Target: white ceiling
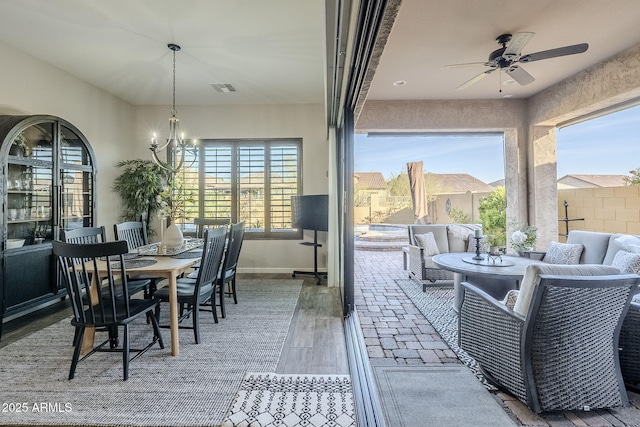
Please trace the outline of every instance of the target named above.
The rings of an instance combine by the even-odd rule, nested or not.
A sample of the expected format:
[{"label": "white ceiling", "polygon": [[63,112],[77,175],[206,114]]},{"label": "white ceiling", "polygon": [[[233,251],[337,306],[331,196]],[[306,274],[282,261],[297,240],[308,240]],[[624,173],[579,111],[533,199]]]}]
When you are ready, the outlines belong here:
[{"label": "white ceiling", "polygon": [[[324,0],[0,0],[0,40],[71,73],[136,105],[170,105],[172,58],[166,43],[174,42],[183,47],[177,54],[177,104],[206,105],[244,104],[323,103],[325,90]],[[370,89],[368,99],[471,99],[498,98],[507,93],[515,97],[528,97],[640,41],[640,0],[404,0]],[[528,86],[500,85],[500,75],[497,71],[465,90],[455,91],[456,87],[486,69],[483,65],[443,70],[443,65],[486,61],[490,52],[500,47],[494,40],[499,34],[528,31],[537,33],[523,50],[523,54],[584,42],[590,45],[586,53],[522,65],[537,80]],[[218,93],[210,85],[215,83],[230,83],[238,89],[238,93]],[[407,81],[405,86],[392,86],[398,80]]]},{"label": "white ceiling", "polygon": [[[499,98],[506,94],[517,97],[528,97],[622,50],[640,42],[640,1],[635,0],[433,0],[404,0],[377,69],[368,98],[378,100],[403,99],[484,99]],[[487,61],[489,53],[501,47],[495,40],[501,33],[534,32],[534,36],[521,52],[525,54],[581,43],[589,43],[589,48],[586,53],[538,61],[521,65],[537,80],[526,86],[515,84],[501,86],[500,82],[509,79],[503,72],[494,72],[467,89],[456,91],[455,88],[488,68],[481,65],[443,70],[444,65]],[[408,82],[403,86],[393,86],[393,82],[401,80]]]},{"label": "white ceiling", "polygon": [[[324,13],[323,0],[8,0],[0,0],[0,40],[5,42],[137,105],[166,105],[171,103],[172,53],[167,47],[167,43],[176,43],[183,48],[176,55],[177,104],[208,105],[237,104],[322,103],[324,99]],[[238,93],[218,93],[210,84],[229,83],[238,89]]]}]

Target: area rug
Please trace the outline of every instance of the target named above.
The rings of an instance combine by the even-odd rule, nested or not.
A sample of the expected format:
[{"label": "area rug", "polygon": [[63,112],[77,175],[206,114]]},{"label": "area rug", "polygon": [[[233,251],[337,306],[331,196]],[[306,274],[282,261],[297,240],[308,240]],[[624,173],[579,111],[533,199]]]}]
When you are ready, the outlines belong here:
[{"label": "area rug", "polygon": [[344,427],[355,426],[355,416],[351,383],[349,375],[282,375],[271,373],[249,373],[245,376],[228,414],[222,423],[222,427],[260,427],[275,426],[290,427],[299,426],[328,427]]},{"label": "area rug", "polygon": [[443,281],[427,287],[424,293],[422,289],[422,285],[413,280],[403,279],[396,279],[395,281],[419,310],[436,330],[443,339],[460,360],[469,368],[488,390],[495,391],[495,387],[489,383],[481,372],[476,361],[458,346],[458,320],[457,315],[453,309],[454,292],[451,281]]},{"label": "area rug", "polygon": [[[238,304],[226,303],[227,317],[215,325],[211,313],[201,312],[201,344],[195,344],[192,330],[180,329],[180,356],[170,357],[170,336],[168,328],[162,330],[166,346],[163,350],[156,346],[130,364],[129,379],[123,382],[121,354],[98,353],[79,363],[74,380],[67,380],[72,353],[73,329],[67,319],[43,329],[0,350],[0,384],[3,404],[15,404],[0,413],[0,425],[167,426],[216,426],[221,423],[246,372],[268,372],[275,371],[302,285],[303,280],[237,280]],[[140,347],[140,340],[149,338],[150,327],[141,318],[141,324],[132,325],[132,347]],[[168,316],[168,307],[163,304],[163,315]]]}]

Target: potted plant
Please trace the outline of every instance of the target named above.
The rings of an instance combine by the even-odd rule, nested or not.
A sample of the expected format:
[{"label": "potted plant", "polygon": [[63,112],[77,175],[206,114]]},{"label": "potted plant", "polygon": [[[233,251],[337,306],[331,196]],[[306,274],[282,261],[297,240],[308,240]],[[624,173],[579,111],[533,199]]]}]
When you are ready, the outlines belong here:
[{"label": "potted plant", "polygon": [[123,173],[114,180],[114,190],[123,200],[124,210],[121,218],[125,221],[140,221],[141,218],[146,221],[149,235],[156,234],[150,226],[152,216],[162,207],[157,197],[169,183],[171,176],[170,172],[162,168],[149,160],[134,159],[118,162],[115,167],[123,169]]}]

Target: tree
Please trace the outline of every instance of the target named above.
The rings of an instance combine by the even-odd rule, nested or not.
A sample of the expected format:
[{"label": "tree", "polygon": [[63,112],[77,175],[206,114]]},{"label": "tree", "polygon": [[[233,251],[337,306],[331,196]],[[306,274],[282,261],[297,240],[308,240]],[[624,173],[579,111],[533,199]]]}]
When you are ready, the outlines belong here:
[{"label": "tree", "polygon": [[409,197],[411,196],[409,180],[408,175],[404,169],[399,175],[392,174],[391,177],[387,183],[387,191],[389,195],[394,196],[398,196]]},{"label": "tree", "polygon": [[506,245],[506,191],[505,187],[498,187],[488,195],[480,199],[478,211],[479,210],[480,221],[483,226],[484,235],[493,235],[493,245],[500,246]]},{"label": "tree", "polygon": [[146,221],[149,233],[153,234],[150,225],[152,215],[160,208],[160,201],[157,197],[163,190],[170,178],[170,172],[167,171],[149,160],[134,159],[120,162],[115,166],[123,169],[123,173],[114,180],[114,191],[122,198],[124,206],[124,210],[121,218],[125,221],[138,221],[142,218]]},{"label": "tree", "polygon": [[637,168],[628,172],[632,175],[625,177],[624,176],[624,180],[627,185],[640,185],[640,168]]}]

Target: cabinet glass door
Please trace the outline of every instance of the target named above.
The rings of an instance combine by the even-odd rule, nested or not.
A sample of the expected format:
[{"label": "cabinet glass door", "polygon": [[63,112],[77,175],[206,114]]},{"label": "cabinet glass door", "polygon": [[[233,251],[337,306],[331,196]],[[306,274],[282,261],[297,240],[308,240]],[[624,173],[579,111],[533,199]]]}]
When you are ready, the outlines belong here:
[{"label": "cabinet glass door", "polygon": [[39,243],[53,238],[52,229],[53,149],[54,128],[52,123],[40,123],[27,128],[15,137],[10,148],[8,157],[6,178],[7,197],[5,210],[7,229],[7,235],[6,250]]},{"label": "cabinet glass door", "polygon": [[81,138],[69,128],[61,126],[60,151],[60,225],[62,229],[67,230],[75,228],[92,226],[93,222],[92,214],[93,210],[93,169],[89,153]]}]

